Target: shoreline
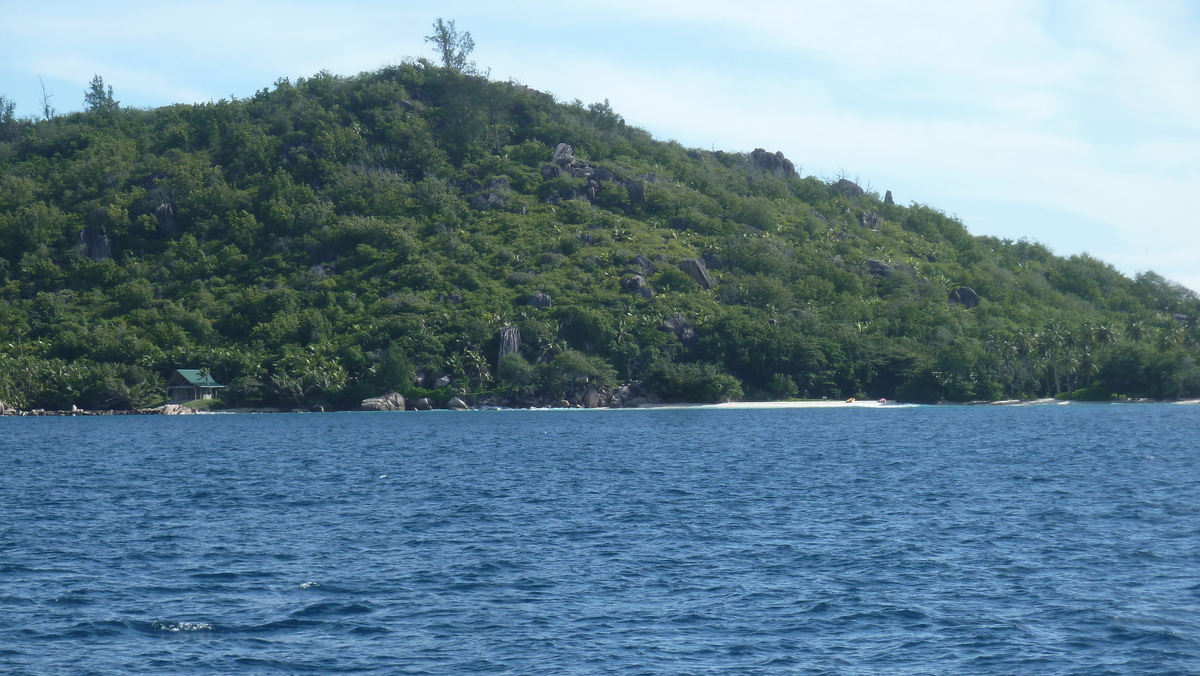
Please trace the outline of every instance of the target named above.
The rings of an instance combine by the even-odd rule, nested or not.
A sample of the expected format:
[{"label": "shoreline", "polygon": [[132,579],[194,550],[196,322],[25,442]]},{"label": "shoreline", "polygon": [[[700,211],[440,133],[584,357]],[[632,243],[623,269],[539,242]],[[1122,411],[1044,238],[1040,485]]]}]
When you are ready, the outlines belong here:
[{"label": "shoreline", "polygon": [[[1113,405],[1148,404],[1193,405],[1200,404],[1199,398],[1161,400],[1153,399],[1134,399],[1123,401],[1102,401],[1098,402],[1043,398],[1031,400],[1007,400],[964,402],[951,402],[928,404],[886,401],[846,401],[810,400],[708,403],[677,403],[645,404],[629,407],[536,407],[512,408],[493,406],[472,407],[467,409],[431,409],[444,412],[483,411],[535,411],[558,412],[572,411],[687,410],[758,410],[846,408],[869,409],[903,409],[924,407],[971,406],[1000,406],[1015,407],[1061,405]],[[126,410],[29,410],[6,408],[0,411],[0,417],[136,416],[169,415],[230,415],[290,413],[361,412],[368,413],[401,411],[358,411],[353,409],[328,411],[318,410],[239,407],[227,409],[199,410],[177,405],[167,405],[154,408]],[[402,411],[412,413],[421,411]]]}]

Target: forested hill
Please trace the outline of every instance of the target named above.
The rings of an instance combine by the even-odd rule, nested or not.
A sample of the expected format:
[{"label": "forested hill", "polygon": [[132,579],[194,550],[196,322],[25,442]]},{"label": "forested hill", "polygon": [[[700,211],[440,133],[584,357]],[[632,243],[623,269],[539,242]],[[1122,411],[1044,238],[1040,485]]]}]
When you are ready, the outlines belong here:
[{"label": "forested hill", "polygon": [[348,407],[385,392],[512,404],[579,400],[591,389],[602,404],[646,394],[676,400],[880,397],[922,401],[1048,396],[1185,396],[1199,393],[1197,295],[1150,273],[1130,279],[1088,256],[1058,257],[1036,243],[971,236],[960,222],[927,205],[899,205],[850,181],[800,176],[782,154],[708,152],[654,139],[603,104],[559,103],[549,94],[419,61],[351,77],[325,74],[273,86],[248,99],[140,110],[121,107],[102,86],[88,94],[88,111],[33,122],[0,112],[0,401],[23,407],[132,407],[155,403],[174,368],[209,369],[230,405]]}]

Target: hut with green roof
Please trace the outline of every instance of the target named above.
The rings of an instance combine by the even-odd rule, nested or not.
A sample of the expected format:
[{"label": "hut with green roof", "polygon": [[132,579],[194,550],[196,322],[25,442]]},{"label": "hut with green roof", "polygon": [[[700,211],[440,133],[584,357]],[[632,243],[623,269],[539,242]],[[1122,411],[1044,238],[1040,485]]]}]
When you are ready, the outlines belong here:
[{"label": "hut with green roof", "polygon": [[177,403],[203,399],[213,399],[215,391],[224,387],[213,379],[207,369],[177,369],[167,382],[167,394],[169,403]]}]

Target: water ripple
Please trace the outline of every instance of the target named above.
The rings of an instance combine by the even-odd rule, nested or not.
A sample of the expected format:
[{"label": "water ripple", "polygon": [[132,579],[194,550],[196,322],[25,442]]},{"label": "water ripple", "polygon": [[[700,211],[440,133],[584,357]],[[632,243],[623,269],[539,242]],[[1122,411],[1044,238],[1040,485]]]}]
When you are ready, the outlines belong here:
[{"label": "water ripple", "polygon": [[514,411],[459,415],[387,414],[0,419],[0,671],[15,673],[500,673],[1195,674],[1200,667],[1200,465],[1195,448],[1200,423],[1190,407],[1101,405],[1068,407],[603,411],[554,414]]}]

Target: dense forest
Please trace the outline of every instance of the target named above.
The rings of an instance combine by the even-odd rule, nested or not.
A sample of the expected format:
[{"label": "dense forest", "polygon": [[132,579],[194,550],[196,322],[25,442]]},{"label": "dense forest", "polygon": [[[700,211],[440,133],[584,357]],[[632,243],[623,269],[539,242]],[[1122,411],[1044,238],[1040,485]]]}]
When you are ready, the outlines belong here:
[{"label": "dense forest", "polygon": [[225,405],[348,408],[382,393],[516,405],[582,402],[615,404],[640,395],[677,401],[865,397],[927,402],[1044,397],[1178,397],[1200,395],[1197,295],[1150,272],[1130,279],[1090,256],[1059,257],[1035,242],[972,236],[961,222],[925,204],[901,205],[848,181],[802,176],[782,153],[708,152],[654,139],[602,103],[565,102],[519,83],[491,81],[468,64],[417,60],[350,77],[322,73],[262,90],[250,98],[143,110],[121,106],[97,76],[81,112],[23,120],[0,98],[0,401],[24,408],[134,408],[162,403],[166,378],[177,368],[206,368],[222,384]]}]

